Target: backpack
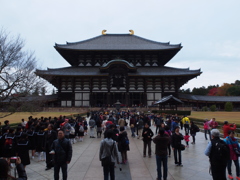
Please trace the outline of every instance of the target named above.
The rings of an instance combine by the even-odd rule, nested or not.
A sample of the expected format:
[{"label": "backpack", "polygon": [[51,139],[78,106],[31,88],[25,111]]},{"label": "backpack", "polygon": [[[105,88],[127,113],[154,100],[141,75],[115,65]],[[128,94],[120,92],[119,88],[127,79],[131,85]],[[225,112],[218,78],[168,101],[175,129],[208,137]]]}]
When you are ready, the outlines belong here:
[{"label": "backpack", "polygon": [[79,130],[79,132],[84,132],[84,129],[82,125],[80,125]]},{"label": "backpack", "polygon": [[195,130],[196,132],[200,132],[200,130],[198,126],[196,124],[195,126]]},{"label": "backpack", "polygon": [[75,134],[75,129],[72,125],[71,127],[70,134],[73,135]]},{"label": "backpack", "polygon": [[110,129],[110,125],[111,125],[108,121],[106,124],[106,128],[107,130]]},{"label": "backpack", "polygon": [[129,140],[127,136],[126,135],[123,139],[123,141],[122,141],[124,145],[129,145]]},{"label": "backpack", "polygon": [[139,119],[138,124],[139,127],[143,127],[143,120],[141,119]]},{"label": "backpack", "polygon": [[9,150],[11,150],[13,147],[13,137],[6,137],[5,144],[4,142],[4,147]]},{"label": "backpack", "polygon": [[212,146],[210,154],[210,161],[217,164],[227,163],[230,158],[230,151],[229,147],[223,140],[219,139],[220,140],[214,141],[212,139],[211,143],[212,141]]}]

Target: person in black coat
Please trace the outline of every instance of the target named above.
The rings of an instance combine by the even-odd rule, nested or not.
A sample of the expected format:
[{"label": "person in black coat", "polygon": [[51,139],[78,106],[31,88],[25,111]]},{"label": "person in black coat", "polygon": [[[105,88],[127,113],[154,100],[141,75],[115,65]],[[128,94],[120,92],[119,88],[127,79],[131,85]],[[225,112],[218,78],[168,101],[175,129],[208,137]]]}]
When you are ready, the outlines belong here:
[{"label": "person in black coat", "polygon": [[[179,131],[180,127],[178,126],[176,126],[175,129],[174,133],[172,135],[172,148],[174,152],[174,156],[175,164],[178,166],[182,166],[181,151],[181,140],[183,140],[183,136]],[[177,155],[178,153],[178,157]]]},{"label": "person in black coat", "polygon": [[148,155],[150,158],[152,153],[151,148],[151,143],[153,135],[154,135],[152,131],[149,127],[148,123],[145,123],[145,124],[142,134],[144,144],[143,151],[143,157],[146,157],[146,150],[148,146]]},{"label": "person in black coat", "polygon": [[34,157],[36,149],[36,134],[34,128],[35,127],[31,127],[27,132],[28,138],[30,142],[30,144],[29,149],[32,150],[32,159],[34,159]]},{"label": "person in black coat", "polygon": [[27,167],[25,166],[30,164],[29,151],[29,144],[30,144],[26,133],[22,133],[22,134],[17,143],[16,153],[18,157],[19,156],[21,158],[21,162],[24,166],[24,168]]},{"label": "person in black coat", "polygon": [[58,139],[57,139],[53,141],[51,154],[54,154],[54,179],[57,180],[59,179],[59,173],[61,167],[63,180],[67,180],[67,168],[69,163],[70,163],[72,156],[72,146],[69,140],[64,137],[65,136],[63,131],[59,129],[58,134]]},{"label": "person in black coat", "polygon": [[122,160],[122,164],[126,164],[127,160],[127,151],[129,151],[130,150],[129,145],[129,140],[127,134],[127,132],[126,132],[124,127],[120,127],[120,132],[117,140],[118,144],[118,151],[121,152]]},{"label": "person in black coat", "polygon": [[49,153],[51,150],[52,145],[53,141],[57,139],[57,135],[56,131],[53,130],[53,125],[51,124],[48,125],[48,129],[45,133],[45,142],[44,140],[45,145],[44,145],[46,153],[46,169],[44,170],[48,170],[52,168],[53,166],[53,156],[50,154]]},{"label": "person in black coat", "polygon": [[15,156],[16,141],[14,133],[14,129],[12,128],[10,128],[8,132],[8,134],[7,132],[4,136],[3,142],[4,140],[3,149],[3,157],[11,157]]},{"label": "person in black coat", "polygon": [[40,127],[39,133],[38,131],[36,134],[36,152],[38,152],[38,161],[44,161],[46,158],[44,144],[45,146],[45,136],[44,127]]},{"label": "person in black coat", "polygon": [[192,121],[189,123],[191,124],[190,129],[190,133],[192,137],[193,141],[191,144],[195,144],[195,138],[196,134],[199,130],[200,129],[196,126],[198,125],[194,125],[196,124]]}]

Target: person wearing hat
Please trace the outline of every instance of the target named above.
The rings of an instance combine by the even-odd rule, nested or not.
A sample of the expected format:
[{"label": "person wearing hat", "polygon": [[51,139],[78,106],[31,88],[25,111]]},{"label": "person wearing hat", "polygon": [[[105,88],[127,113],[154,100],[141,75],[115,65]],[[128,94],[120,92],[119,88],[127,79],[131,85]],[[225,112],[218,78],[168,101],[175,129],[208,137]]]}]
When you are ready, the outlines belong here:
[{"label": "person wearing hat", "polygon": [[224,137],[225,139],[228,135],[228,133],[231,129],[231,131],[235,131],[236,129],[236,124],[235,123],[231,124],[228,123],[228,121],[224,121],[224,124],[222,128],[223,130]]}]

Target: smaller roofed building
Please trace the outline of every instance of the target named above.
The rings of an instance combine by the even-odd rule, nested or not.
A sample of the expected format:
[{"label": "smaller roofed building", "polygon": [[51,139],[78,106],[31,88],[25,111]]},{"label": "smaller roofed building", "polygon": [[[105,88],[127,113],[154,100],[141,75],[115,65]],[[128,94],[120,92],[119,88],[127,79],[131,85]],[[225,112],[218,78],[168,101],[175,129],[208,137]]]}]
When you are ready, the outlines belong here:
[{"label": "smaller roofed building", "polygon": [[209,107],[212,105],[217,105],[215,106],[219,109],[217,110],[224,110],[224,106],[226,102],[230,102],[233,104],[234,108],[235,109],[240,110],[240,96],[207,96],[201,95],[183,94],[179,93],[178,97],[179,97],[180,100],[184,102],[185,106],[188,106],[193,107],[194,110],[201,110],[204,106]]}]

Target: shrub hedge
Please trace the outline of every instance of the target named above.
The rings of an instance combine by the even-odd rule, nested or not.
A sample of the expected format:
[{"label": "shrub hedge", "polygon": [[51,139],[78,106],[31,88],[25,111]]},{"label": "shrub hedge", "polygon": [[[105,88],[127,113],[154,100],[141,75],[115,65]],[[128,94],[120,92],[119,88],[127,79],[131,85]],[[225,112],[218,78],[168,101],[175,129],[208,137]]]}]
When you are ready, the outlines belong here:
[{"label": "shrub hedge", "polygon": [[168,110],[152,110],[152,113],[157,113],[162,114],[162,113],[167,114],[171,114],[186,115],[191,115],[191,111],[182,111]]}]

